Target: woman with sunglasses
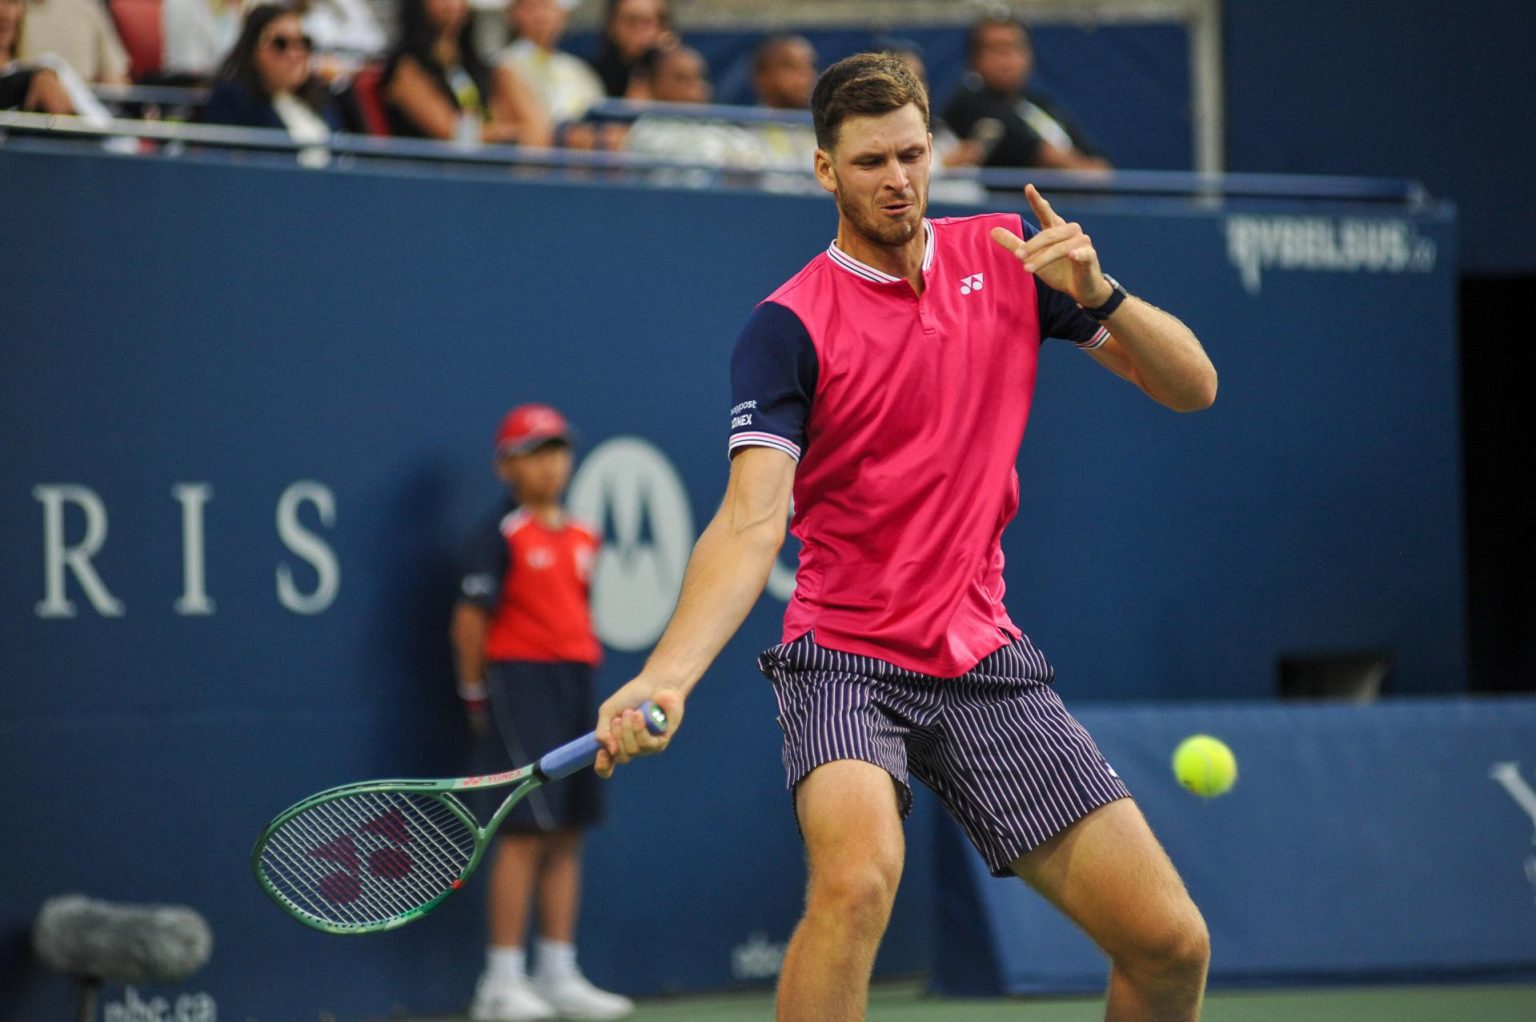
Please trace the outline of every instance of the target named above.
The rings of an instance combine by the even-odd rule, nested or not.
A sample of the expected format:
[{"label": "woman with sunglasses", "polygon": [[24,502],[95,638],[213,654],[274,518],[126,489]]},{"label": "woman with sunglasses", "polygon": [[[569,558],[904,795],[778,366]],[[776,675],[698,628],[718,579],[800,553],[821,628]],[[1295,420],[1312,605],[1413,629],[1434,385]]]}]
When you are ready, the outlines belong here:
[{"label": "woman with sunglasses", "polygon": [[470,145],[483,142],[549,146],[553,127],[532,90],[509,66],[489,67],[475,48],[468,0],[401,0],[400,11],[401,35],[389,58],[381,79],[385,109],[392,134],[450,140]]},{"label": "woman with sunglasses", "polygon": [[248,10],[235,45],[221,66],[202,119],[206,123],[285,129],[296,142],[322,143],[342,125],[328,88],[311,71],[312,42],[303,32],[301,7],[293,3],[259,5]]}]

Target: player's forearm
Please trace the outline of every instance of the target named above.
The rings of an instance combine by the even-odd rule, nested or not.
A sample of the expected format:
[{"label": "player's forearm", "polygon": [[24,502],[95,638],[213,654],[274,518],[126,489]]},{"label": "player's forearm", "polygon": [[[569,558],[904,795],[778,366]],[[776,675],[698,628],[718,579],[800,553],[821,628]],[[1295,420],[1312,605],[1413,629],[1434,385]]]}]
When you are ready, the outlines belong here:
[{"label": "player's forearm", "polygon": [[1195,411],[1209,407],[1215,400],[1217,389],[1217,372],[1194,333],[1176,317],[1142,300],[1132,297],[1127,299],[1105,324],[1117,343],[1123,365],[1110,367],[1135,383],[1152,398],[1177,411]]},{"label": "player's forearm", "polygon": [[688,564],[676,610],[666,630],[647,662],[646,671],[681,688],[685,694],[691,690],[740,626],[764,588],[785,535],[783,520],[737,521],[728,507],[723,507],[698,540]]}]

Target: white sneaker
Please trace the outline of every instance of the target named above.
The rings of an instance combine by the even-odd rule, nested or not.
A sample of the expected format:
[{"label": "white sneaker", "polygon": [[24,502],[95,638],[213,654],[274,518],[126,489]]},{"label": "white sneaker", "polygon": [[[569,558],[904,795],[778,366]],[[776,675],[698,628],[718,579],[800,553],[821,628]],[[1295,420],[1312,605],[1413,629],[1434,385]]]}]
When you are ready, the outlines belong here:
[{"label": "white sneaker", "polygon": [[487,974],[480,978],[469,1016],[476,1022],[533,1022],[558,1018],[556,1009],[536,991],[525,977],[507,978]]},{"label": "white sneaker", "polygon": [[534,987],[544,1000],[552,1006],[561,1018],[591,1020],[610,1020],[624,1018],[634,1011],[634,1003],[629,998],[596,988],[577,970],[553,980],[536,974],[533,980]]}]

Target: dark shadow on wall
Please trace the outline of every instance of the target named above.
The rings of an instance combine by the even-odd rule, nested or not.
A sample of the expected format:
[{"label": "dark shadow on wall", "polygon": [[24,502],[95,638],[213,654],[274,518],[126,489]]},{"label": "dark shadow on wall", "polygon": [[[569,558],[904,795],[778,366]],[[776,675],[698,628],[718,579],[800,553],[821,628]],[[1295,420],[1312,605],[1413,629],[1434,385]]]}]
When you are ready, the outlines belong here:
[{"label": "dark shadow on wall", "polygon": [[375,563],[388,566],[388,573],[380,579],[373,633],[382,640],[377,646],[360,652],[363,660],[372,662],[380,683],[379,700],[396,707],[401,724],[402,769],[421,776],[455,776],[466,772],[471,764],[470,734],[455,692],[449,628],[464,537],[457,535],[455,500],[463,490],[446,465],[433,460],[402,474],[375,522]]},{"label": "dark shadow on wall", "polygon": [[1536,355],[1523,324],[1523,311],[1536,299],[1536,276],[1463,277],[1460,288],[1460,309],[1470,688],[1482,692],[1536,691],[1536,504],[1536,395],[1531,394]]}]

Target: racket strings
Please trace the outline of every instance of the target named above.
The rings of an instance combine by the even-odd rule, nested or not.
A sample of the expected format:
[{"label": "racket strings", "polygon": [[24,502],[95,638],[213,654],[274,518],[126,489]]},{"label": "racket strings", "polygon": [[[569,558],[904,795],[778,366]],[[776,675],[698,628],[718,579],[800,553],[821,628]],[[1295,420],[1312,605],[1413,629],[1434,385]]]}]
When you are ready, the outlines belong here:
[{"label": "racket strings", "polygon": [[421,909],[455,886],[474,857],[477,836],[473,828],[439,796],[393,791],[373,791],[346,795],[316,804],[291,817],[269,835],[258,857],[260,872],[274,892],[300,914],[333,926],[371,928]]},{"label": "racket strings", "polygon": [[469,851],[461,851],[452,838],[452,829],[466,830],[455,815],[435,799],[389,793],[372,793],[331,800],[295,817],[281,828],[282,840],[272,840],[262,858],[274,883],[300,910],[334,925],[367,926],[398,917],[433,900],[453,884],[473,853],[473,836],[468,837]]},{"label": "racket strings", "polygon": [[286,824],[281,838],[270,841],[262,856],[263,872],[292,903],[306,914],[332,924],[361,926],[394,916],[409,909],[409,899],[401,893],[381,888],[364,897],[365,883],[364,862],[352,834],[335,826],[343,819],[319,820],[307,813]]}]

